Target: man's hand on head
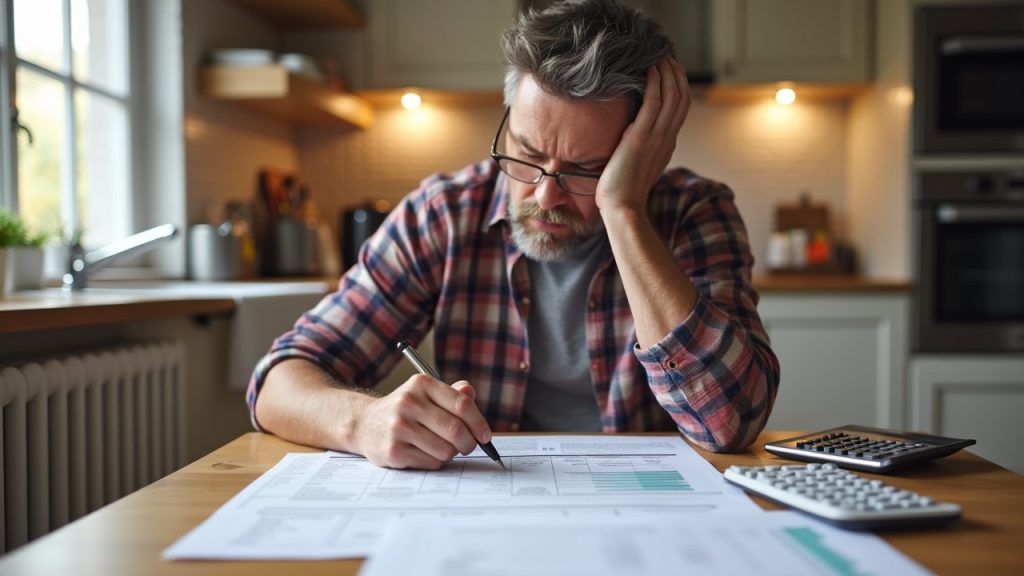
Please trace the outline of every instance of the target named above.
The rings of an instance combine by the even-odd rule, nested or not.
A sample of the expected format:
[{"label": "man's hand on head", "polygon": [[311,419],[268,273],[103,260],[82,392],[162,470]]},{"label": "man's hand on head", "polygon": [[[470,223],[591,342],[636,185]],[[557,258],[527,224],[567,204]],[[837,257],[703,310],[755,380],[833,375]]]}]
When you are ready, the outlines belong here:
[{"label": "man's hand on head", "polygon": [[691,103],[691,97],[684,67],[673,58],[667,57],[648,70],[647,86],[641,107],[635,119],[625,130],[619,144],[603,172],[597,188],[596,201],[603,214],[621,208],[645,212],[648,194],[666,168],[674,151],[678,134],[687,116]]}]

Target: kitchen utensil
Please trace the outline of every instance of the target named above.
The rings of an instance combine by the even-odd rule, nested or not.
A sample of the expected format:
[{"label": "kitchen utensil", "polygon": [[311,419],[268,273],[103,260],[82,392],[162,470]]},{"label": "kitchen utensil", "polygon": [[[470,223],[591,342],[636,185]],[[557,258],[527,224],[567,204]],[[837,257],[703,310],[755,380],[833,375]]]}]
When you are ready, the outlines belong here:
[{"label": "kitchen utensil", "polygon": [[191,227],[189,233],[189,257],[190,277],[195,280],[206,281],[236,279],[242,276],[242,239],[232,234],[230,229],[209,224],[198,224]]},{"label": "kitchen utensil", "polygon": [[342,264],[346,269],[355,264],[359,250],[367,239],[372,235],[385,219],[388,213],[384,204],[379,207],[368,205],[363,207],[346,210],[342,213],[341,230],[341,246]]}]

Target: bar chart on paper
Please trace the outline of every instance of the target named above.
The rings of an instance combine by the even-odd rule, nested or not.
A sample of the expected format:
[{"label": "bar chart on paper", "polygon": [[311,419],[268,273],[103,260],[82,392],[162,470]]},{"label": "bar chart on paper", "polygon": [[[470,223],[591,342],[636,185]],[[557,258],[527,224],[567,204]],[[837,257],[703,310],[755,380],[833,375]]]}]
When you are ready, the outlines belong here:
[{"label": "bar chart on paper", "polygon": [[[580,455],[572,456],[509,457],[510,480],[513,486],[513,494],[536,494],[539,486],[550,486],[558,496],[617,493],[674,492],[687,492],[695,490],[680,471],[669,461],[670,457],[661,455],[647,455],[601,456]],[[525,486],[533,486],[533,490],[526,490]]]},{"label": "bar chart on paper", "polygon": [[633,518],[675,520],[689,514],[760,513],[760,509],[740,489],[727,484],[718,472],[678,437],[517,436],[493,439],[507,467],[502,469],[480,451],[457,457],[438,470],[399,470],[376,467],[363,457],[341,453],[291,453],[221,508],[213,516],[165,551],[166,558],[250,559],[289,558],[331,558],[365,556],[373,551],[395,519],[465,517],[506,519],[512,516],[525,516],[539,522],[569,518],[589,524]]},{"label": "bar chart on paper", "polygon": [[[454,574],[558,574],[562,576],[663,576],[673,574],[731,575],[742,574],[764,574],[770,576],[879,576],[890,574],[925,576],[927,571],[873,534],[846,532],[817,522],[790,510],[759,514],[702,516],[698,521],[637,516],[609,521],[582,521],[571,517],[537,520],[520,516],[451,518],[439,523],[436,519],[412,518],[395,525],[362,572],[360,576],[395,576],[413,573],[423,576],[446,576]],[[516,558],[514,569],[510,567],[509,558]]]},{"label": "bar chart on paper", "polygon": [[653,471],[640,471],[638,472],[600,472],[591,474],[590,481],[597,492],[638,491],[686,491],[693,489],[678,472],[670,471],[663,472]]}]

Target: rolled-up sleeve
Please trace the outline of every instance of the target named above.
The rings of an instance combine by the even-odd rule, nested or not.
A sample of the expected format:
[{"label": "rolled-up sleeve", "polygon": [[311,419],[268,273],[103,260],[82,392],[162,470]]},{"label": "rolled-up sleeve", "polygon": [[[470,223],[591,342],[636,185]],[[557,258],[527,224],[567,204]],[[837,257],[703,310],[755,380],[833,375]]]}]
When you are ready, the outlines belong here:
[{"label": "rolled-up sleeve", "polygon": [[750,274],[753,261],[744,225],[734,204],[732,191],[720,183],[702,181],[700,193],[682,209],[683,215],[674,222],[672,251],[681,269],[692,281],[698,292],[697,301],[687,318],[656,344],[646,349],[636,348],[635,353],[646,372],[651,390],[658,402],[670,415],[687,438],[706,449],[714,451],[737,451],[751,444],[767,422],[779,386],[779,365],[756,309],[758,295],[751,285]]},{"label": "rolled-up sleeve", "polygon": [[338,291],[327,296],[314,308],[301,316],[291,330],[276,339],[268,352],[257,364],[248,385],[246,399],[253,427],[262,429],[256,418],[256,400],[269,371],[284,360],[298,358],[314,362],[340,383],[359,388],[372,388],[388,373],[398,359],[394,346],[399,341],[419,342],[430,327],[435,296],[443,262],[443,246],[447,214],[443,198],[428,180],[421,189],[406,197],[360,250],[357,264],[342,277]]}]

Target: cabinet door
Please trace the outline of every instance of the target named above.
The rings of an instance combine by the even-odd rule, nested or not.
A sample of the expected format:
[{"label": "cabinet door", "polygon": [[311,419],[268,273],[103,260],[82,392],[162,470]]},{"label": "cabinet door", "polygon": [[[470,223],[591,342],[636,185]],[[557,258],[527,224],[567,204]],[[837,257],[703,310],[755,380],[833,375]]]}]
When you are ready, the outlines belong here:
[{"label": "cabinet door", "polygon": [[499,46],[500,36],[516,15],[518,4],[517,0],[433,0],[429,2],[418,0],[375,0],[367,5],[372,52],[371,88],[389,88],[417,87],[442,89],[493,90],[501,88],[504,71]]},{"label": "cabinet door", "polygon": [[970,356],[916,356],[911,365],[911,381],[912,429],[941,435],[976,439],[978,443],[969,450],[1018,473],[1024,474],[1024,452],[1019,443],[1024,436],[1024,422],[1020,416],[1024,411],[1024,356],[999,356],[985,357],[974,355]]},{"label": "cabinet door", "polygon": [[871,7],[869,0],[715,0],[711,7],[714,68],[718,82],[735,84],[786,81],[817,83],[861,83],[869,81],[872,73],[869,18]]},{"label": "cabinet door", "polygon": [[903,423],[904,376],[908,351],[907,330],[909,304],[907,295],[841,295],[769,294],[762,297],[759,311],[781,365],[781,379],[779,391],[768,425],[769,429],[796,429],[817,430],[845,424],[856,424],[886,427],[900,427]]}]

